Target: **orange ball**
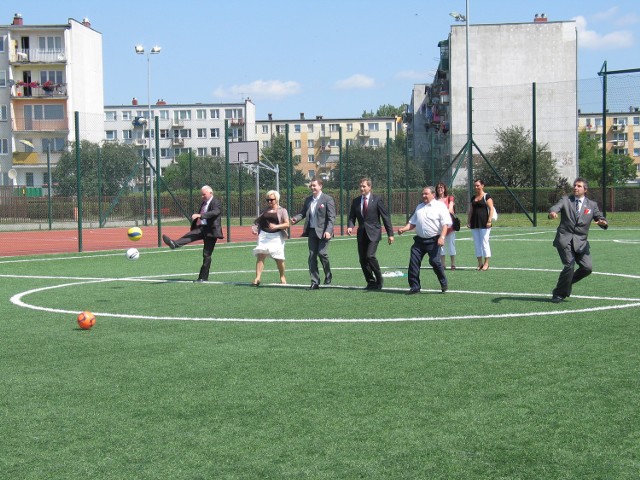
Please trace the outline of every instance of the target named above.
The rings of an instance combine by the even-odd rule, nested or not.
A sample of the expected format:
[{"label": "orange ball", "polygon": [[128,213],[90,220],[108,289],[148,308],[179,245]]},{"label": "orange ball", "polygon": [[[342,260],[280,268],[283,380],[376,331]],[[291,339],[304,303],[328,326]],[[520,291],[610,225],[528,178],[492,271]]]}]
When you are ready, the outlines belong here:
[{"label": "orange ball", "polygon": [[88,311],[84,311],[79,314],[77,318],[78,325],[82,329],[88,330],[94,325],[96,321],[96,317],[93,313]]}]

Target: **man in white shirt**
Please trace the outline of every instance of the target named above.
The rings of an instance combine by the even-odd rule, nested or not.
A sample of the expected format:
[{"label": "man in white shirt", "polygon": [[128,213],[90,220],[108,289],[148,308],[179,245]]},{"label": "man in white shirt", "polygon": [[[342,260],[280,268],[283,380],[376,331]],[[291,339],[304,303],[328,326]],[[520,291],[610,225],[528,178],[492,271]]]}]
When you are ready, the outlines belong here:
[{"label": "man in white shirt", "polygon": [[408,271],[408,278],[410,289],[408,294],[416,294],[420,292],[420,268],[424,256],[428,254],[430,264],[439,281],[442,293],[446,292],[448,288],[448,283],[440,256],[440,247],[444,245],[447,229],[453,223],[450,214],[445,204],[435,199],[435,187],[429,186],[424,188],[422,193],[423,203],[417,206],[413,214],[406,225],[398,230],[398,234],[402,235],[405,231],[416,230],[416,235],[410,251],[410,259]]}]

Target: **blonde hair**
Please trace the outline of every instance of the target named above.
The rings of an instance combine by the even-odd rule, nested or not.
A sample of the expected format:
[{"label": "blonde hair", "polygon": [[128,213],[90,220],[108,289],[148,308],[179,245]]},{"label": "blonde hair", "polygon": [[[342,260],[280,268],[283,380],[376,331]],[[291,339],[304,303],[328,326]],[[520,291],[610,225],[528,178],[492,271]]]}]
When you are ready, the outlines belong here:
[{"label": "blonde hair", "polygon": [[278,191],[273,190],[269,190],[267,193],[267,197],[271,196],[272,194],[275,198],[277,203],[279,203],[280,197],[280,195]]}]

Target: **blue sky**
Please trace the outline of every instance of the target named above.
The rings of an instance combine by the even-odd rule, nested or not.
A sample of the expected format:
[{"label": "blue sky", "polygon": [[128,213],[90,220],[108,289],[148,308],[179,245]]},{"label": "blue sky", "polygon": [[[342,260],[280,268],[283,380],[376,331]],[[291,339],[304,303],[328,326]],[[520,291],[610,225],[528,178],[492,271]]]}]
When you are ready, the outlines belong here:
[{"label": "blue sky", "polygon": [[[383,104],[399,105],[409,101],[413,84],[431,81],[438,61],[438,42],[447,38],[453,20],[448,13],[452,11],[465,12],[465,0],[405,0],[401,2],[370,0],[325,0],[318,2],[291,0],[246,0],[238,2],[214,0],[107,2],[32,0],[3,7],[2,24],[10,24],[14,13],[21,12],[25,24],[65,24],[68,18],[89,18],[93,28],[102,33],[106,104],[129,104],[132,97],[147,102],[147,59],[134,53],[134,45],[140,43],[148,49],[157,44],[162,47],[162,53],[151,58],[151,100],[163,99],[170,103],[194,103],[239,102],[247,96],[255,103],[258,119],[266,119],[269,112],[277,119],[295,119],[302,111],[309,119],[321,114],[326,118],[356,117]],[[640,0],[595,1],[549,0],[469,0],[470,24],[531,22],[536,13],[543,13],[552,21],[577,19],[579,79],[594,79],[606,59],[609,70],[640,68]]]}]

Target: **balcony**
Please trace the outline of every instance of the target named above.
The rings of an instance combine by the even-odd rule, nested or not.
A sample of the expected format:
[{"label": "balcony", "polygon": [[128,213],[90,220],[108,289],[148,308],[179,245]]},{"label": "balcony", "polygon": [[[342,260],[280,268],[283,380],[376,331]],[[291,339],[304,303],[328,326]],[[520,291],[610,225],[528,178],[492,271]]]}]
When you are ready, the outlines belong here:
[{"label": "balcony", "polygon": [[40,163],[39,158],[39,154],[35,152],[13,152],[13,165],[32,165]]},{"label": "balcony", "polygon": [[66,117],[59,119],[40,119],[26,118],[23,116],[17,116],[13,118],[13,131],[38,132],[50,132],[69,131],[69,125],[68,118]]},{"label": "balcony", "polygon": [[234,119],[230,119],[230,125],[233,126],[240,126],[244,125],[245,122],[243,118],[232,118]]},{"label": "balcony", "polygon": [[359,130],[357,135],[361,137],[370,137],[370,133],[368,129],[362,129],[360,130]]},{"label": "balcony", "polygon": [[614,147],[624,147],[626,143],[626,141],[624,140],[615,140],[611,142]]},{"label": "balcony", "polygon": [[597,131],[597,127],[595,125],[587,124],[586,127],[586,131],[589,132],[593,132]]},{"label": "balcony", "polygon": [[142,138],[138,138],[134,140],[134,144],[137,146],[146,146],[147,142],[146,139]]},{"label": "balcony", "polygon": [[28,98],[60,98],[67,97],[67,83],[55,84],[41,84],[37,82],[32,82],[28,83],[22,82],[17,82],[11,89],[11,96],[13,99]]},{"label": "balcony", "polygon": [[624,131],[626,126],[625,124],[615,124],[613,125],[612,126],[612,130],[615,131]]},{"label": "balcony", "polygon": [[175,146],[184,146],[184,139],[182,138],[173,138],[172,141],[172,145]]},{"label": "balcony", "polygon": [[329,131],[325,129],[321,129],[319,132],[319,137],[322,138],[330,138],[331,135],[330,131]]},{"label": "balcony", "polygon": [[45,50],[37,49],[15,49],[17,50],[9,55],[9,62],[12,63],[22,64],[45,63],[49,64],[54,63],[67,63],[67,56],[64,49]]}]

